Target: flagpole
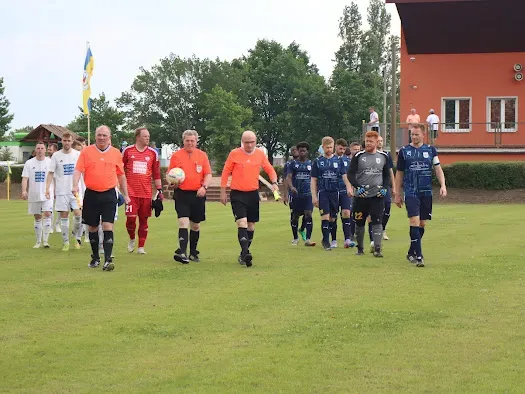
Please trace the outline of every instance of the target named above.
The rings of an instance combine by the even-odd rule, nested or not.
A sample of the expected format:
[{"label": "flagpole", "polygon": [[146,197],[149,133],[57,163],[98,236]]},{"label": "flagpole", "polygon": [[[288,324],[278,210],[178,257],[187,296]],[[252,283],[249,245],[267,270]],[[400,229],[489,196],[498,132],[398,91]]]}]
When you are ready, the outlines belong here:
[{"label": "flagpole", "polygon": [[[89,105],[88,105],[87,124],[87,144],[89,147],[90,143],[90,112]],[[90,45],[89,41],[86,41],[86,54],[89,49]],[[88,99],[88,104],[89,102],[89,97]]]},{"label": "flagpole", "polygon": [[87,117],[87,144],[89,147],[90,143],[90,114],[88,114]]}]

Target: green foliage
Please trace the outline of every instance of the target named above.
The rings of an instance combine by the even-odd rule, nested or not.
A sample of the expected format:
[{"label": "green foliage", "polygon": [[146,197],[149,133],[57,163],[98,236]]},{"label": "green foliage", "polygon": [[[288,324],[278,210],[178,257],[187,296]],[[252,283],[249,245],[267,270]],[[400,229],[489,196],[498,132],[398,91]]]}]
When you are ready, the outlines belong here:
[{"label": "green foliage", "polygon": [[22,179],[22,176],[23,166],[11,166],[11,174],[10,179],[12,183],[21,183]]},{"label": "green foliage", "polygon": [[14,156],[13,152],[9,149],[10,148],[6,146],[0,149],[0,161],[14,161]]},{"label": "green foliage", "polygon": [[7,178],[7,168],[3,166],[0,166],[0,183],[3,183]]},{"label": "green foliage", "polygon": [[[459,162],[452,164],[443,166],[447,186],[451,188],[470,189],[500,190],[525,189],[525,163],[521,162]],[[434,184],[438,184],[437,179]]]},{"label": "green foliage", "polygon": [[4,136],[9,130],[9,125],[13,119],[14,115],[9,113],[9,107],[10,103],[4,95],[5,88],[3,84],[4,83],[4,79],[0,77],[0,140],[3,140]]},{"label": "green foliage", "polygon": [[[283,175],[283,166],[273,166],[275,171],[276,171],[278,181],[282,181]],[[270,181],[269,177],[268,176],[264,170],[261,170],[260,175],[265,179],[268,181]],[[260,187],[264,187],[266,186],[262,186]]]},{"label": "green foliage", "polygon": [[[106,125],[112,130],[112,140],[114,144],[120,145],[121,142],[125,140],[132,142],[130,139],[130,133],[121,130],[124,123],[125,114],[109,103],[109,101],[103,92],[97,97],[92,99],[92,107],[90,115],[91,138],[94,139],[94,132],[97,127],[101,125]],[[69,124],[65,127],[78,134],[84,135],[87,131],[88,122],[87,117],[83,112],[82,108],[79,107],[80,114]]]},{"label": "green foliage", "polygon": [[214,161],[214,170],[218,172],[222,171],[223,166],[230,151],[239,146],[243,130],[247,128],[248,123],[252,116],[251,110],[240,105],[237,97],[234,93],[225,91],[221,86],[217,85],[208,93],[204,94],[203,106],[207,119],[205,129],[209,134],[208,144],[210,155]]}]

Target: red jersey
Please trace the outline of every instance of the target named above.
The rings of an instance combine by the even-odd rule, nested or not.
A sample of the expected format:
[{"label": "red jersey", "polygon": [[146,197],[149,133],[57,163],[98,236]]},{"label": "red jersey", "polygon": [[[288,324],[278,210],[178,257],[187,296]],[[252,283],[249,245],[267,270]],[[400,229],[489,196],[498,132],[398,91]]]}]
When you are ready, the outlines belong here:
[{"label": "red jersey", "polygon": [[130,197],[148,198],[152,199],[152,180],[160,179],[160,164],[158,152],[154,148],[146,147],[141,153],[134,144],[125,148],[122,153],[125,173],[127,180],[128,193]]}]

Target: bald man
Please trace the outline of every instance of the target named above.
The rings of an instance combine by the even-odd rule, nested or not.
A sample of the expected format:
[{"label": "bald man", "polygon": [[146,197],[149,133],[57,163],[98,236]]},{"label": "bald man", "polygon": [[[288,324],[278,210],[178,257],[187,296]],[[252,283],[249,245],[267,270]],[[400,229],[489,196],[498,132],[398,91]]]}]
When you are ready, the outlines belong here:
[{"label": "bald man", "polygon": [[249,250],[254,236],[255,223],[259,221],[259,174],[262,167],[269,177],[274,191],[278,190],[276,173],[263,151],[256,148],[257,139],[254,132],[249,130],[242,133],[241,147],[231,151],[224,166],[221,179],[221,201],[225,206],[227,202],[226,187],[231,174],[230,197],[233,213],[238,229],[238,240],[241,248],[241,252],[237,262],[251,268],[253,258]]},{"label": "bald man", "polygon": [[82,217],[84,224],[88,225],[90,243],[93,253],[89,265],[90,269],[100,266],[99,243],[99,237],[98,228],[100,220],[102,220],[103,237],[103,245],[105,260],[103,271],[111,271],[115,268],[111,257],[114,243],[113,226],[117,204],[117,195],[115,189],[118,183],[126,204],[130,203],[127,190],[127,184],[122,157],[119,150],[111,146],[111,129],[104,125],[97,128],[95,132],[95,144],[88,146],[82,150],[76,164],[73,179],[72,194],[77,197],[79,190],[79,181],[82,174],[86,187],[83,204]]}]

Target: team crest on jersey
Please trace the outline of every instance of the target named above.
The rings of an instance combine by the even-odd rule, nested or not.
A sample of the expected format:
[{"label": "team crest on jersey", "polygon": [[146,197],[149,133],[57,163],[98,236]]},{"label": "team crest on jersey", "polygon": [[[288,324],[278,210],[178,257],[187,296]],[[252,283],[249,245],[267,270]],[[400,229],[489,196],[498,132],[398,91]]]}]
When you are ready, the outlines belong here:
[{"label": "team crest on jersey", "polygon": [[338,163],[333,163],[333,167],[336,168],[338,168]]},{"label": "team crest on jersey", "polygon": [[308,165],[307,168],[308,171],[311,171],[311,165]]},{"label": "team crest on jersey", "polygon": [[429,153],[427,152],[423,152],[423,157],[425,158],[429,158]]},{"label": "team crest on jersey", "polygon": [[376,163],[379,164],[380,164],[381,160],[380,158],[376,158]]},{"label": "team crest on jersey", "polygon": [[150,157],[145,157],[145,160],[148,161],[150,160]]},{"label": "team crest on jersey", "polygon": [[202,166],[200,165],[196,165],[196,169],[197,173],[201,173],[202,171]]}]

